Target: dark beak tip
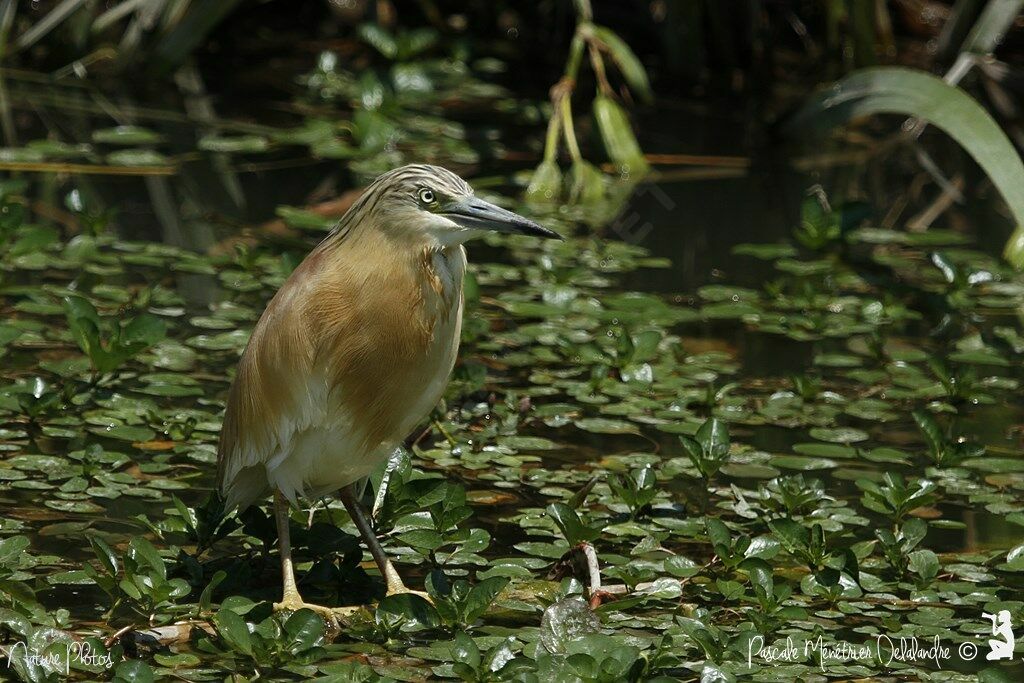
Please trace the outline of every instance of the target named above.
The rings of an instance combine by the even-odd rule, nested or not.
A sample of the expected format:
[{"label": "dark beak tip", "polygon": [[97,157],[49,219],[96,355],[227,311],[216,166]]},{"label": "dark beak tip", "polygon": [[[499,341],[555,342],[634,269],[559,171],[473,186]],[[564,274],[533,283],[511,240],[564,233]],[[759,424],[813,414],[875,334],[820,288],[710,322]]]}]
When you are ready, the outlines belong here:
[{"label": "dark beak tip", "polygon": [[527,219],[522,219],[527,229],[522,231],[523,234],[549,239],[554,239],[565,242],[565,238],[561,234],[534,221]]},{"label": "dark beak tip", "polygon": [[522,216],[480,199],[470,197],[463,200],[453,206],[446,212],[449,217],[464,227],[482,229],[511,234],[518,234],[564,241],[563,237],[558,233]]},{"label": "dark beak tip", "polygon": [[520,232],[525,235],[538,237],[546,239],[555,239],[561,241],[565,240],[559,233],[531,220],[524,219],[524,224]]},{"label": "dark beak tip", "polygon": [[525,221],[526,225],[518,231],[521,234],[529,236],[538,237],[544,239],[552,239],[565,242],[565,238],[557,232],[532,221]]}]

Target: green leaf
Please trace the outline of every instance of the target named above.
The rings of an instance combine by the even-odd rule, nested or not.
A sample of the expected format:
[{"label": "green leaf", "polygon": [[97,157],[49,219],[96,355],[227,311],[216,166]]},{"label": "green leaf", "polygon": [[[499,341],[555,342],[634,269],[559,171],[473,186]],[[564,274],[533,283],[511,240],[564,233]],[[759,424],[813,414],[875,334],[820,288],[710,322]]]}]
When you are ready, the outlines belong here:
[{"label": "green leaf", "polygon": [[540,630],[540,642],[549,653],[564,654],[573,641],[579,640],[589,634],[597,634],[600,630],[601,624],[599,619],[590,608],[586,601],[577,595],[562,598],[548,606],[542,615]]},{"label": "green leaf", "polygon": [[98,143],[124,145],[132,146],[157,143],[163,139],[160,135],[148,129],[136,126],[125,125],[112,128],[95,130],[92,134],[92,141]]},{"label": "green leaf", "polygon": [[635,505],[637,509],[643,508],[651,503],[656,495],[656,477],[654,468],[649,465],[633,471],[632,476],[636,492],[636,496]]},{"label": "green leaf", "polygon": [[164,339],[167,328],[163,320],[149,313],[142,313],[134,318],[124,327],[120,341],[126,346],[130,346],[134,354]]},{"label": "green leaf", "polygon": [[188,508],[183,501],[175,495],[171,495],[172,502],[185,524],[187,531],[191,534],[196,534],[197,524],[197,519],[194,511]]},{"label": "green leaf", "polygon": [[743,584],[735,581],[719,579],[715,583],[716,587],[725,600],[729,601],[738,599],[744,594],[745,590]]},{"label": "green leaf", "polygon": [[513,651],[513,644],[516,642],[514,636],[509,636],[502,641],[499,645],[491,649],[485,662],[486,669],[491,672],[496,672],[500,671],[511,661],[516,657]]},{"label": "green leaf", "polygon": [[90,536],[89,541],[106,574],[111,577],[116,577],[118,573],[118,560],[117,556],[107,543],[102,539],[96,536]]},{"label": "green leaf", "polygon": [[[406,61],[426,51],[437,43],[440,34],[435,29],[427,27],[422,27],[409,30],[400,30],[398,37],[398,51],[397,60]],[[413,63],[401,65],[407,67],[416,65]]]},{"label": "green leaf", "polygon": [[288,206],[278,206],[275,212],[277,216],[281,218],[291,227],[303,230],[311,230],[321,232],[327,232],[331,230],[337,222],[336,219],[324,217],[311,211]]},{"label": "green leaf", "polygon": [[166,568],[163,560],[154,546],[147,540],[140,536],[135,536],[129,543],[127,557],[135,561],[137,565],[141,567],[143,563],[153,570],[162,579],[166,579]]},{"label": "green leaf", "polygon": [[376,24],[365,23],[358,26],[358,33],[361,38],[375,49],[383,56],[389,59],[395,59],[398,55],[398,44],[395,38],[383,28]]},{"label": "green leaf", "polygon": [[678,555],[674,555],[665,559],[664,564],[664,568],[667,573],[675,577],[686,578],[694,576],[700,572],[701,566],[692,560],[686,557]]},{"label": "green leaf", "polygon": [[217,613],[214,618],[214,623],[219,634],[233,650],[252,656],[253,652],[251,635],[243,618],[231,610],[222,608]]},{"label": "green leaf", "polygon": [[811,542],[809,530],[798,522],[784,518],[776,520],[769,521],[768,526],[789,553],[800,557],[802,552],[809,548]]},{"label": "green leaf", "polygon": [[550,203],[558,200],[562,192],[562,173],[556,162],[550,161],[542,161],[533,173],[526,191],[526,199],[531,202],[542,203]]},{"label": "green leaf", "polygon": [[928,73],[901,67],[878,67],[854,72],[833,85],[814,95],[786,124],[786,131],[793,136],[804,137],[809,134],[820,133],[859,117],[880,113],[889,113],[920,118],[938,127],[952,137],[975,159],[998,189],[1009,207],[1017,226],[1006,246],[1004,255],[1017,268],[1024,267],[1024,183],[1019,182],[1024,175],[1024,164],[1013,145],[988,112],[965,92]]},{"label": "green leaf", "polygon": [[699,467],[704,458],[704,454],[702,446],[692,437],[685,434],[680,434],[679,439],[688,456],[695,465]]},{"label": "green leaf", "polygon": [[773,599],[774,595],[774,588],[773,573],[769,564],[765,561],[758,558],[746,559],[741,563],[740,568],[747,573],[751,583],[755,590],[755,594],[761,603],[765,604]]},{"label": "green leaf", "polygon": [[418,628],[435,628],[441,624],[441,619],[436,609],[426,600],[420,596],[410,593],[401,593],[388,596],[381,600],[377,608],[378,614],[395,616],[405,620],[408,625]]},{"label": "green leaf", "polygon": [[594,100],[593,109],[604,146],[609,158],[629,174],[632,179],[638,179],[646,173],[648,165],[639,146],[626,113],[617,102],[605,95],[598,95]]},{"label": "green leaf", "polygon": [[645,103],[651,102],[653,98],[647,73],[643,65],[627,43],[609,28],[593,24],[591,28],[595,37],[599,40],[611,55],[616,65],[629,85],[630,89]]},{"label": "green leaf", "polygon": [[595,540],[600,534],[600,529],[587,526],[583,524],[575,510],[563,503],[553,503],[547,507],[547,512],[555,522],[570,545],[574,545]]},{"label": "green leaf", "polygon": [[207,585],[203,590],[198,601],[198,609],[201,611],[208,611],[211,606],[213,593],[221,582],[227,577],[227,573],[223,570],[218,570],[213,576]]},{"label": "green leaf", "polygon": [[1024,0],[988,0],[981,15],[975,22],[965,41],[960,48],[962,52],[969,52],[977,54],[987,54],[993,51],[1000,42],[1006,32],[1013,24],[1021,10]]},{"label": "green leaf", "polygon": [[941,272],[947,284],[953,284],[958,280],[957,276],[959,269],[956,265],[949,260],[947,256],[940,252],[933,252],[930,256],[931,261]]},{"label": "green leaf", "polygon": [[901,533],[903,540],[903,548],[904,552],[908,552],[918,545],[927,535],[928,525],[924,520],[917,518],[912,518],[903,523],[901,529]]},{"label": "green leaf", "polygon": [[27,618],[11,609],[4,608],[0,608],[0,626],[4,627],[6,631],[22,636],[23,638],[27,638],[32,634],[33,628],[32,624]]},{"label": "green leaf", "polygon": [[938,424],[932,415],[922,410],[914,410],[911,415],[928,442],[930,452],[937,461],[940,460],[945,450],[945,439]]},{"label": "green leaf", "polygon": [[479,667],[481,660],[479,648],[469,636],[463,632],[458,632],[451,645],[451,653],[454,661],[466,664],[475,671]]},{"label": "green leaf", "polygon": [[936,555],[933,551],[926,549],[921,549],[909,553],[908,558],[908,567],[926,581],[931,581],[937,576],[939,569],[939,561]]},{"label": "green leaf", "polygon": [[270,145],[266,137],[255,135],[245,135],[230,137],[225,137],[209,135],[200,139],[198,143],[199,149],[212,152],[231,153],[243,153],[262,152],[267,150]]},{"label": "green leaf", "polygon": [[23,536],[14,536],[0,541],[0,566],[17,566],[20,562],[21,557],[30,544],[29,538]]},{"label": "green leaf", "polygon": [[979,683],[1016,683],[1015,674],[1011,673],[1008,669],[998,666],[991,666],[978,672],[977,679]]},{"label": "green leaf", "polygon": [[464,610],[464,621],[468,626],[482,616],[509,582],[507,577],[496,576],[484,580],[474,585],[466,599]]},{"label": "green leaf", "polygon": [[293,655],[301,652],[324,644],[325,630],[323,619],[310,609],[303,608],[292,614],[283,625],[284,632],[288,639],[287,648]]},{"label": "green leaf", "polygon": [[696,440],[701,446],[706,457],[714,459],[720,459],[729,451],[730,439],[727,425],[716,418],[710,418],[704,422],[697,432]]},{"label": "green leaf", "polygon": [[572,164],[569,175],[570,193],[570,201],[577,204],[592,204],[601,201],[605,196],[604,176],[598,168],[583,159],[575,159]]},{"label": "green leaf", "polygon": [[721,520],[712,517],[708,517],[705,522],[707,534],[716,553],[720,555],[727,554],[731,546],[731,535],[728,528]]},{"label": "green leaf", "polygon": [[36,597],[33,589],[24,582],[7,579],[0,579],[0,592],[8,594],[13,604],[30,605],[36,602]]},{"label": "green leaf", "polygon": [[164,155],[152,150],[142,149],[126,149],[108,154],[106,158],[107,163],[111,165],[122,166],[161,166],[169,163],[169,159]]},{"label": "green leaf", "polygon": [[129,659],[121,662],[116,668],[112,680],[116,683],[152,683],[156,680],[154,672],[146,662],[141,660],[133,660]]},{"label": "green leaf", "polygon": [[412,530],[398,534],[398,539],[410,546],[419,549],[433,551],[441,547],[446,543],[442,534],[432,529],[414,529]]},{"label": "green leaf", "polygon": [[100,352],[100,338],[101,322],[98,313],[93,305],[84,298],[77,296],[64,297],[63,304],[66,318],[73,338],[84,353],[92,359]]},{"label": "green leaf", "polygon": [[[18,240],[8,248],[8,253],[12,256],[21,256],[33,254],[38,255],[48,250],[50,246],[59,242],[59,236],[53,228],[46,226],[24,226],[18,232]],[[7,206],[2,208],[6,210]]]}]

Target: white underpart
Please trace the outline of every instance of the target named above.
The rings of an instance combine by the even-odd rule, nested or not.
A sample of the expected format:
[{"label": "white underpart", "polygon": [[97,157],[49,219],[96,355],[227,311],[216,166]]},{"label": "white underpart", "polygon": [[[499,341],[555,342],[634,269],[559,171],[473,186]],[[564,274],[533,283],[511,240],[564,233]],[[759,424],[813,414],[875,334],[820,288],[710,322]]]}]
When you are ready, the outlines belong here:
[{"label": "white underpart", "polygon": [[429,235],[436,243],[439,248],[451,251],[451,247],[461,246],[468,241],[487,234],[487,230],[464,227],[442,214],[429,214],[420,219],[423,231]]}]

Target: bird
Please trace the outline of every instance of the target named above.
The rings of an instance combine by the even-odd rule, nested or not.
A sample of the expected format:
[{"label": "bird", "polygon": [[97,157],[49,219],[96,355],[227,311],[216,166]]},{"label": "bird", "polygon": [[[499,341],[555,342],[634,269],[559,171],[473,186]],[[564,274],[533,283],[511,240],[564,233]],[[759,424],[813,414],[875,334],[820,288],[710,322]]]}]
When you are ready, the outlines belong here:
[{"label": "bird", "polygon": [[295,269],[267,305],[251,333],[230,386],[217,453],[217,485],[227,511],[242,510],[272,495],[282,573],[282,601],[273,604],[276,612],[309,608],[336,626],[341,609],[305,602],[297,588],[289,538],[289,512],[301,499],[312,500],[337,492],[384,579],[387,595],[418,592],[408,589],[382,548],[359,501],[360,485],[438,404],[457,358],[464,305],[462,280],[468,264],[464,242],[491,232],[561,239],[559,234],[515,213],[478,198],[465,180],[443,167],[413,163],[385,173],[371,183],[328,234]]}]

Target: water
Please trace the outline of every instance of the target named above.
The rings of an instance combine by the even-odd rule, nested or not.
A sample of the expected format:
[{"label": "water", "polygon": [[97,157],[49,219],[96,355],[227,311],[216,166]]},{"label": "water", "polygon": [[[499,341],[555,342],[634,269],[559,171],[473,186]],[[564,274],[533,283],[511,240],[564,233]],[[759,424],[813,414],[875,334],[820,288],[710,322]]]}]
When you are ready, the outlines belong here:
[{"label": "water", "polygon": [[[469,320],[470,334],[456,378],[470,388],[449,398],[454,450],[434,424],[417,465],[465,485],[476,501],[472,523],[494,536],[485,558],[528,557],[514,546],[538,537],[542,509],[559,495],[576,491],[604,468],[621,472],[643,462],[686,462],[678,437],[712,414],[739,416],[731,430],[741,456],[777,475],[802,473],[823,481],[830,496],[855,509],[862,494],[856,478],[878,479],[883,470],[923,476],[921,437],[905,409],[886,421],[843,413],[793,418],[794,427],[773,424],[762,411],[775,393],[792,389],[790,377],[808,375],[852,401],[892,390],[887,379],[873,383],[853,376],[845,366],[814,363],[823,354],[851,354],[851,334],[800,340],[760,330],[760,322],[738,316],[696,316],[710,302],[697,291],[708,284],[760,289],[767,281],[786,278],[771,262],[738,258],[732,251],[737,243],[784,243],[799,220],[805,188],[832,176],[794,171],[790,151],[763,144],[767,122],[727,107],[700,110],[679,101],[644,120],[644,148],[662,154],[713,154],[730,158],[712,167],[663,164],[592,242],[581,240],[580,252],[621,240],[671,262],[671,267],[602,272],[610,287],[534,270],[546,257],[566,272],[589,274],[574,252],[516,242],[471,246],[471,257],[482,273],[514,267],[514,277],[484,284]],[[165,93],[146,100],[112,97],[78,85],[42,86],[27,74],[6,74],[21,141],[51,136],[80,142],[112,122],[145,126],[162,137],[160,175],[90,175],[23,172],[25,198],[40,223],[59,229],[62,238],[88,230],[87,217],[117,239],[100,247],[110,257],[82,268],[45,263],[4,269],[4,318],[37,324],[33,340],[6,351],[1,383],[9,384],[42,374],[55,383],[80,375],[62,365],[81,357],[65,326],[55,298],[33,297],[31,291],[83,291],[129,310],[144,290],[170,325],[173,343],[97,384],[66,380],[74,396],[70,406],[29,423],[8,393],[2,427],[8,455],[64,455],[91,442],[129,457],[112,482],[104,465],[73,486],[45,466],[6,463],[5,472],[26,474],[2,490],[9,529],[33,536],[33,553],[54,556],[46,565],[54,572],[75,571],[94,554],[81,540],[86,528],[120,544],[146,530],[137,514],[161,524],[174,517],[168,493],[199,506],[213,487],[213,453],[221,406],[240,343],[223,336],[248,327],[290,268],[323,234],[315,230],[264,231],[279,207],[320,204],[357,185],[366,175],[339,161],[314,160],[304,148],[281,146],[262,156],[198,152],[196,140],[212,131],[281,126],[280,99],[214,92],[221,116],[246,115],[246,124],[196,122],[195,103]],[[927,542],[949,564],[964,554],[1006,549],[1019,542],[1019,527],[1007,523],[1005,514],[1022,509],[1020,467],[988,473],[987,489],[958,496],[950,486],[943,501],[917,512],[936,523]],[[671,323],[653,320],[625,330],[618,321],[567,310],[548,315],[504,313],[520,297],[533,302],[554,283],[574,290],[576,304],[629,291],[649,292],[694,315]],[[590,393],[580,389],[600,367],[613,378],[631,366],[607,360],[573,361],[592,352],[614,353],[601,334],[620,337],[650,327],[675,336],[652,360],[659,383],[647,389],[608,387]],[[958,404],[964,415],[956,428],[988,446],[990,456],[1018,458],[1024,409],[1006,386],[990,390],[991,405]],[[812,429],[836,422],[865,431],[864,451],[888,445],[909,454],[904,462],[884,464],[855,456],[832,465],[788,459],[797,444],[818,443]],[[41,592],[46,605],[67,607],[78,625],[97,623],[102,592],[66,579]],[[250,574],[224,584],[224,595],[248,589],[250,595],[272,597],[278,580],[272,559],[250,546],[244,558]],[[653,517],[698,519],[702,503],[693,497],[691,478],[665,481]],[[712,511],[727,513],[735,508],[729,485],[753,492],[768,479],[763,468],[715,478]],[[540,420],[488,405],[507,392],[541,406],[568,401],[567,418]],[[163,257],[152,244],[170,245],[201,254],[240,235],[250,244],[232,257],[187,262],[178,252]],[[530,163],[486,158],[477,170],[490,186],[506,188]],[[601,487],[587,512],[607,526],[630,523],[623,506]],[[945,343],[928,335],[934,320],[908,324],[894,339],[932,352]],[[226,568],[240,553],[237,540],[220,542],[201,560]],[[703,542],[653,529],[703,563],[711,556]],[[99,428],[120,421],[145,430],[141,437],[107,438]],[[1021,380],[1018,358],[1004,368],[982,364],[979,375]],[[160,544],[188,545],[178,519],[161,529]],[[88,211],[70,214],[62,198],[74,187],[84,196]],[[707,364],[704,372],[663,370],[668,358]],[[419,579],[427,572],[422,558],[406,552],[404,572]],[[863,541],[880,522],[866,519],[842,532]],[[467,139],[491,139],[492,127],[466,120]],[[1006,498],[999,512],[986,511],[973,494]],[[710,383],[714,391],[735,383],[713,406],[702,400]],[[511,435],[545,440],[522,448],[504,446]],[[981,247],[996,256],[989,220]],[[967,208],[977,216],[991,216],[992,207],[979,203]],[[808,411],[829,405],[817,396],[806,401]],[[106,229],[100,208],[117,211]],[[975,483],[976,469],[952,477]],[[625,558],[632,540],[610,553]],[[887,366],[862,359],[865,372]],[[610,421],[580,427],[587,418]]]}]

